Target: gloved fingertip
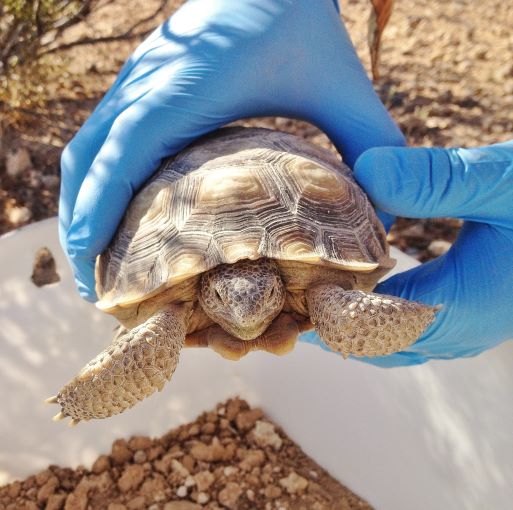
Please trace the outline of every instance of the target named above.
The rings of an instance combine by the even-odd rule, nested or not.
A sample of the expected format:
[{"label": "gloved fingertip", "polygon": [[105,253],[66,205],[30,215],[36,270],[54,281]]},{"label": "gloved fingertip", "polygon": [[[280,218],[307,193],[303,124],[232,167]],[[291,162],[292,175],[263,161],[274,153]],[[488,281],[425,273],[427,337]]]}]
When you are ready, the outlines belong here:
[{"label": "gloved fingertip", "polygon": [[70,261],[72,266],[76,285],[80,296],[87,301],[91,302],[95,302],[98,300],[95,289],[95,259],[83,259],[70,257]]},{"label": "gloved fingertip", "polygon": [[77,281],[77,286],[80,296],[85,300],[91,303],[95,303],[98,299],[95,291],[91,291],[90,289],[86,287],[82,287],[82,285],[78,282]]},{"label": "gloved fingertip", "polygon": [[353,173],[356,180],[362,187],[370,197],[374,204],[384,212],[390,213],[390,207],[395,199],[394,192],[400,187],[401,161],[396,152],[405,150],[404,148],[386,147],[376,147],[368,150],[361,154],[355,163]]}]

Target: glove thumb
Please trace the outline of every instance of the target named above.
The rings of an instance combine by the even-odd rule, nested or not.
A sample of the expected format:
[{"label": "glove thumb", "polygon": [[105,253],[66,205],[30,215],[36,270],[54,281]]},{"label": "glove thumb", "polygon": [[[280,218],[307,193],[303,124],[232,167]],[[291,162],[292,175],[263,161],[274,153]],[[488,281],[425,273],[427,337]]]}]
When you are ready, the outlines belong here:
[{"label": "glove thumb", "polygon": [[357,160],[354,169],[354,175],[359,184],[363,187],[376,206],[386,212],[399,216],[421,218],[450,216],[475,221],[497,222],[504,211],[509,211],[511,207],[506,204],[512,200],[512,185],[506,185],[513,172],[513,146],[511,142],[482,148],[468,149],[417,148],[393,147],[378,147],[367,150]]}]

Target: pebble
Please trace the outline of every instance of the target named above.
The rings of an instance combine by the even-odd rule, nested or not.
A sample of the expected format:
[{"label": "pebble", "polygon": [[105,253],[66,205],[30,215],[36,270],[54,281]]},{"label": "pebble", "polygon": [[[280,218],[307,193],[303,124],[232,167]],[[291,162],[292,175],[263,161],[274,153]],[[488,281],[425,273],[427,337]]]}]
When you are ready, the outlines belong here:
[{"label": "pebble", "polygon": [[120,465],[131,460],[132,458],[132,451],[128,448],[126,440],[122,439],[118,439],[113,443],[111,453],[111,457],[114,464]]},{"label": "pebble", "polygon": [[6,172],[10,177],[15,178],[19,176],[23,172],[32,166],[30,155],[27,149],[23,148],[18,149],[7,153],[5,166],[6,168]]},{"label": "pebble", "polygon": [[209,489],[211,485],[215,482],[215,478],[214,474],[209,471],[205,470],[194,475],[194,479],[198,490],[201,491],[205,491]]},{"label": "pebble", "polygon": [[436,239],[431,242],[428,247],[428,251],[433,255],[436,256],[440,256],[444,254],[451,248],[452,244],[451,242],[441,239]]},{"label": "pebble", "polygon": [[408,226],[401,231],[401,235],[405,237],[413,237],[420,238],[424,237],[425,233],[425,230],[423,224],[419,223],[415,223],[413,224]]},{"label": "pebble", "polygon": [[214,462],[223,460],[227,460],[226,456],[226,452],[224,446],[222,445],[217,437],[214,437],[210,445],[203,444],[205,443],[198,442],[192,447],[190,452],[193,458],[200,461],[210,462]]},{"label": "pebble", "polygon": [[93,464],[92,468],[92,472],[96,474],[100,474],[109,469],[110,469],[110,460],[108,456],[106,455],[100,455]]},{"label": "pebble", "polygon": [[128,447],[132,450],[134,451],[139,450],[145,450],[151,447],[152,445],[152,441],[149,437],[143,436],[134,436],[129,440],[128,445]]},{"label": "pebble", "polygon": [[142,510],[144,509],[146,505],[146,501],[144,496],[137,496],[127,501],[127,506],[129,510]]},{"label": "pebble", "polygon": [[15,226],[21,225],[28,222],[32,218],[32,214],[31,210],[27,207],[23,206],[15,206],[7,210],[7,218],[9,222]]},{"label": "pebble", "polygon": [[134,462],[138,464],[143,464],[147,459],[147,455],[145,451],[143,450],[136,450],[133,457]]},{"label": "pebble", "polygon": [[208,493],[203,492],[199,492],[196,497],[196,501],[200,504],[205,504],[209,501],[210,497]]},{"label": "pebble", "polygon": [[165,504],[163,510],[202,510],[202,507],[200,505],[187,501],[173,501]]},{"label": "pebble", "polygon": [[52,494],[48,499],[47,504],[46,502],[45,510],[60,510],[63,508],[65,500],[66,500],[66,494]]},{"label": "pebble", "polygon": [[248,411],[242,412],[237,416],[235,421],[237,429],[240,431],[247,431],[251,429],[255,425],[256,421],[260,419],[263,415],[262,410],[258,409],[253,409]]},{"label": "pebble", "polygon": [[238,501],[240,496],[243,492],[241,488],[238,483],[232,482],[228,482],[223,489],[219,492],[218,497],[218,501],[223,505],[231,510],[236,510]]},{"label": "pebble", "polygon": [[121,492],[125,493],[129,491],[137,488],[142,482],[145,476],[143,467],[138,464],[134,464],[126,467],[117,483],[119,488]]},{"label": "pebble", "polygon": [[289,475],[285,478],[280,479],[279,482],[282,487],[286,489],[289,494],[293,494],[304,491],[308,485],[308,480],[307,480],[299,475],[294,471],[291,471]]},{"label": "pebble", "polygon": [[190,474],[189,470],[179,461],[175,459],[171,459],[171,467],[172,471],[176,473],[183,478],[187,478]]},{"label": "pebble", "polygon": [[176,495],[181,498],[183,498],[187,496],[188,492],[187,487],[184,485],[181,486],[180,485],[176,491]]},{"label": "pebble", "polygon": [[262,447],[270,446],[277,450],[281,448],[282,444],[282,440],[278,434],[275,431],[274,425],[268,422],[260,420],[256,422],[255,427],[253,431],[253,436],[257,444]]}]

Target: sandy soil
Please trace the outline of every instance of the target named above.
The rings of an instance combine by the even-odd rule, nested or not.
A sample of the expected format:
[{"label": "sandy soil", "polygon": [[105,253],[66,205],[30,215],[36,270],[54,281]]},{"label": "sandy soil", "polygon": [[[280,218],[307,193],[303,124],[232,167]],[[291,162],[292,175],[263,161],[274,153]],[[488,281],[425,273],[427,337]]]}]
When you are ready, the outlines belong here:
[{"label": "sandy soil", "polygon": [[[382,99],[407,136],[410,145],[474,146],[507,140],[513,133],[513,11],[505,1],[485,0],[477,3],[470,0],[416,0],[413,8],[410,2],[397,2],[382,41],[381,77],[374,85]],[[54,57],[52,63],[60,71],[46,87],[46,100],[39,106],[19,114],[3,111],[0,121],[0,233],[56,214],[59,184],[59,156],[63,146],[73,135],[115,78],[115,74],[137,43],[133,40],[78,47]],[[420,260],[427,260],[446,250],[456,237],[461,222],[453,220],[400,220],[389,235],[389,240]],[[107,4],[102,10],[66,35],[68,41],[78,37],[108,35],[150,15],[161,3],[156,0],[141,3],[134,0],[118,0]],[[369,70],[366,28],[369,6],[367,0],[342,0],[342,12],[361,58]],[[328,147],[330,142],[316,128],[305,123],[286,119],[260,119],[252,123],[291,131]],[[8,160],[19,147],[27,149],[28,163],[17,172],[7,172]],[[142,27],[149,28],[169,15],[182,1],[168,1],[163,13]]]}]

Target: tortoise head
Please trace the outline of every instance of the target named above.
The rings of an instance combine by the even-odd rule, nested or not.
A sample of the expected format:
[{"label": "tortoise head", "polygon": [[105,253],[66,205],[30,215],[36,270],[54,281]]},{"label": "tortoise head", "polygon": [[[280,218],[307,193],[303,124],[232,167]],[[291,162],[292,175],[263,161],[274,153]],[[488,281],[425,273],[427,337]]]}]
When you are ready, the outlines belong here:
[{"label": "tortoise head", "polygon": [[232,264],[221,265],[205,273],[201,279],[199,298],[200,303],[207,315],[229,333],[242,340],[251,340],[262,334],[281,311],[285,301],[286,293],[277,264],[271,260],[263,258],[256,260],[242,260]]}]

